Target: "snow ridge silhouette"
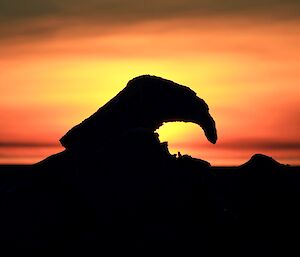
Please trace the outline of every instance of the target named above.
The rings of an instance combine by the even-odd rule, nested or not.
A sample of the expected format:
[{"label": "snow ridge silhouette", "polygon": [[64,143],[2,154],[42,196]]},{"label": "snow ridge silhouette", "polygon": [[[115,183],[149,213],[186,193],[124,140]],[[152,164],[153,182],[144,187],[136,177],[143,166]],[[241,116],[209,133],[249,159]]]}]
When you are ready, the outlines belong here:
[{"label": "snow ridge silhouette", "polygon": [[184,155],[177,157],[170,154],[166,143],[160,142],[155,130],[165,122],[174,121],[193,122],[201,126],[208,140],[214,144],[218,140],[214,119],[210,116],[207,104],[189,88],[155,76],[145,75],[132,79],[120,93],[90,117],[70,130],[60,141],[66,149],[62,152],[52,156],[35,165],[22,167],[0,167],[0,249],[4,256],[87,256],[111,256],[129,254],[135,256],[161,255],[204,256],[208,257],[217,256],[245,257],[249,256],[280,257],[300,256],[298,234],[300,227],[300,208],[299,204],[300,190],[300,168],[280,164],[271,158],[263,155],[256,155],[247,163],[238,167],[211,167],[207,162]]}]

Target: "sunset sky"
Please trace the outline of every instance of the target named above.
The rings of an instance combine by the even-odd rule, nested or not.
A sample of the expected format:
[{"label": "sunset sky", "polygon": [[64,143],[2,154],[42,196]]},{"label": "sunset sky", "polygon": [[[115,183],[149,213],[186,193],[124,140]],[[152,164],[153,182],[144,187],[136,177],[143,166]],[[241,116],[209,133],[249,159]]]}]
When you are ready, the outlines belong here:
[{"label": "sunset sky", "polygon": [[240,165],[256,153],[263,153],[283,162],[300,166],[300,0],[279,1],[275,0],[235,0],[231,1],[213,0],[154,0],[148,1],[130,0],[126,1],[116,0],[0,0],[0,163],[36,163],[49,155],[63,150],[58,140],[72,127],[89,116],[121,90],[131,78],[144,74],[157,75],[190,87],[207,102],[217,125],[219,140],[215,146],[207,142],[201,129],[194,124],[180,123],[169,123],[160,128],[159,132],[161,141],[168,141],[170,150],[209,161],[213,165]]}]

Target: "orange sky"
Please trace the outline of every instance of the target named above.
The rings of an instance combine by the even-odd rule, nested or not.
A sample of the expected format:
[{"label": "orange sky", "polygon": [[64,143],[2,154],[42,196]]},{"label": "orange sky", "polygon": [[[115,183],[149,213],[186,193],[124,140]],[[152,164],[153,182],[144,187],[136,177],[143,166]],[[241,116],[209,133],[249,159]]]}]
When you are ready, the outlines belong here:
[{"label": "orange sky", "polygon": [[237,165],[246,161],[255,153],[263,153],[272,156],[281,162],[300,165],[300,122],[299,118],[300,110],[300,20],[293,18],[288,19],[282,18],[266,17],[260,13],[245,15],[224,15],[218,12],[218,15],[161,17],[150,19],[140,19],[117,24],[103,21],[86,23],[77,21],[73,23],[71,17],[63,24],[57,17],[46,16],[39,20],[40,30],[58,25],[59,29],[46,33],[25,33],[34,27],[34,21],[30,19],[22,22],[19,28],[14,27],[11,33],[6,36],[4,32],[17,23],[8,21],[6,27],[0,27],[0,68],[1,72],[0,81],[0,163],[34,163],[53,153],[63,150],[58,141],[70,128],[90,115],[110,99],[124,87],[129,79],[142,74],[151,74],[163,77],[190,87],[209,104],[212,116],[216,119],[219,139],[216,145],[211,145],[207,142],[201,129],[195,125],[185,123],[167,124],[159,129],[161,141],[168,140],[171,152],[180,151],[208,161],[213,165]]}]

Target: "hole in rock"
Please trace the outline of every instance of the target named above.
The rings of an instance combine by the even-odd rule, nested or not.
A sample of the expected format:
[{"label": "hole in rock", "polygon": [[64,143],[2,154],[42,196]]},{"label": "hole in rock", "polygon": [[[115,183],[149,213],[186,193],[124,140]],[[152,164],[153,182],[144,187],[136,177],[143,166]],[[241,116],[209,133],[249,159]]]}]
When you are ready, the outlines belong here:
[{"label": "hole in rock", "polygon": [[196,124],[189,122],[168,122],[163,124],[160,128],[155,131],[159,134],[159,138],[160,142],[168,142],[168,149],[171,154],[177,154],[179,151],[182,155],[186,154],[195,157],[199,156],[199,152],[201,151],[201,141],[206,140],[203,132],[200,126]]}]

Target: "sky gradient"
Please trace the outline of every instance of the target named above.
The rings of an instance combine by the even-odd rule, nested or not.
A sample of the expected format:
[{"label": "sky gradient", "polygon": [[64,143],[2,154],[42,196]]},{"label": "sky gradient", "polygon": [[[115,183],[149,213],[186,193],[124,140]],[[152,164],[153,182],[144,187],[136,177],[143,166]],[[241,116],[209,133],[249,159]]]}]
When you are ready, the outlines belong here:
[{"label": "sky gradient", "polygon": [[284,163],[300,165],[300,75],[300,1],[230,1],[170,1],[110,1],[87,0],[83,2],[74,0],[16,1],[0,0],[0,71],[0,163],[34,163],[62,149],[58,141],[69,129],[89,116],[124,88],[128,80],[138,75],[149,74],[160,76],[190,87],[207,102],[217,125],[219,140],[215,146],[206,142],[202,129],[193,124],[181,123],[163,125],[159,131],[161,141],[168,140],[170,150],[175,153],[179,151],[209,161],[213,165],[240,165],[256,153],[265,153]]}]

